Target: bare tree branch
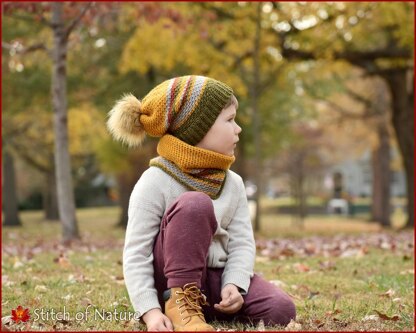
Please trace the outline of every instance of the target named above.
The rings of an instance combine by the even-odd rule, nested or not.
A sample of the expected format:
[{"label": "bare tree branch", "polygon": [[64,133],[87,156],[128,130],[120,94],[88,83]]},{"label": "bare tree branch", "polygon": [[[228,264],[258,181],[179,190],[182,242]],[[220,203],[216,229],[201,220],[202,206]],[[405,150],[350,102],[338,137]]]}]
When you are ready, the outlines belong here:
[{"label": "bare tree branch", "polygon": [[46,173],[50,172],[51,168],[46,165],[35,158],[33,154],[29,153],[26,145],[20,145],[20,144],[16,142],[12,142],[11,145],[14,148],[16,152],[25,162],[34,167],[39,171],[45,173]]},{"label": "bare tree branch", "polygon": [[366,108],[365,112],[361,114],[357,114],[348,110],[347,110],[336,103],[327,99],[321,99],[317,98],[321,101],[325,103],[335,110],[343,116],[348,118],[351,119],[356,119],[360,120],[370,118],[375,116],[379,116],[379,113],[371,108]]},{"label": "bare tree branch", "polygon": [[369,99],[361,95],[346,87],[346,91],[349,96],[355,100],[363,104],[366,108],[367,109],[371,108],[373,104],[372,103]]},{"label": "bare tree branch", "polygon": [[[334,53],[334,58],[340,60],[346,60],[361,67],[365,65],[368,62],[373,62],[378,59],[383,58],[396,58],[408,59],[412,56],[410,50],[402,48],[385,48],[381,49],[368,51],[353,51],[347,50],[342,52],[338,52]],[[309,51],[305,51],[290,49],[292,48],[282,47],[282,53],[283,57],[290,59],[309,60],[316,60],[317,56],[313,52]]]},{"label": "bare tree branch", "polygon": [[26,124],[19,127],[17,127],[13,126],[13,122],[9,120],[9,117],[3,117],[3,127],[2,136],[4,137],[3,142],[7,143],[8,139],[13,140],[14,137],[21,135],[27,131],[30,128],[31,124]]},{"label": "bare tree branch", "polygon": [[49,53],[50,51],[46,46],[44,43],[36,43],[29,46],[20,48],[18,47],[14,47],[12,44],[2,41],[2,47],[3,49],[12,50],[16,50],[14,51],[18,54],[25,54],[39,50],[41,50],[45,51]]},{"label": "bare tree branch", "polygon": [[80,13],[69,25],[66,29],[64,36],[65,36],[65,39],[69,39],[68,38],[70,34],[73,30],[79,23],[83,17],[93,4],[93,2],[88,2],[81,12]]},{"label": "bare tree branch", "polygon": [[[345,90],[346,94],[353,99],[364,105],[366,109],[369,109],[373,107],[373,103],[371,99],[369,99],[353,90],[348,87],[348,86],[344,84],[342,85]],[[336,81],[341,83],[345,81],[345,78],[343,78],[337,73],[333,73],[333,75]],[[358,76],[362,78],[362,75]]]}]

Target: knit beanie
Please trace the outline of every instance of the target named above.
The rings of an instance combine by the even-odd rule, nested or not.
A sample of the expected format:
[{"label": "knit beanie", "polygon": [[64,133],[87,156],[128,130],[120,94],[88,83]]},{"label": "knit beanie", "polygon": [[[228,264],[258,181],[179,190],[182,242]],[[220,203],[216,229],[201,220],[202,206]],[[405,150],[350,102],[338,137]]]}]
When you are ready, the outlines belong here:
[{"label": "knit beanie", "polygon": [[115,138],[131,146],[137,146],[143,141],[145,132],[151,136],[160,137],[166,134],[170,134],[191,145],[195,145],[200,142],[211,127],[222,110],[230,100],[234,92],[228,85],[208,77],[191,75],[173,78],[165,81],[154,88],[140,101],[131,94],[126,95],[120,99],[109,113],[107,124],[108,128]]}]

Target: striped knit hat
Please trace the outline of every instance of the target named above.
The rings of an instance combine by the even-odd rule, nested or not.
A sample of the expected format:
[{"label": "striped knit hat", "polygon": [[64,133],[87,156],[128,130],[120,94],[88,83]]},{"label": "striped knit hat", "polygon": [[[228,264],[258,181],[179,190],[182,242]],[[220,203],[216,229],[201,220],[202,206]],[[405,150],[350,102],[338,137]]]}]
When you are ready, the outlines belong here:
[{"label": "striped knit hat", "polygon": [[170,134],[191,145],[199,143],[211,127],[222,110],[230,100],[233,94],[233,89],[221,82],[204,76],[182,76],[165,81],[154,88],[140,101],[130,93],[118,101],[110,112],[107,124],[110,131],[116,139],[126,143],[130,146],[137,146],[142,142],[145,132],[151,136],[161,137],[165,134]]}]

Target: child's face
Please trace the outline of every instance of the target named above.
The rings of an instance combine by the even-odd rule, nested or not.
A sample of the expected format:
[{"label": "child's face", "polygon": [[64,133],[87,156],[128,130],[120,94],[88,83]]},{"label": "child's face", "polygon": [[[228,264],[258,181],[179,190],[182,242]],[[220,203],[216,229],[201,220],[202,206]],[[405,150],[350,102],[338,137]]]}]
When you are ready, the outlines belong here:
[{"label": "child's face", "polygon": [[235,121],[236,113],[236,107],[234,104],[230,104],[229,106],[223,109],[210,129],[205,136],[196,146],[202,148],[226,155],[233,156],[234,154],[234,150],[239,139],[238,135],[242,130]]}]

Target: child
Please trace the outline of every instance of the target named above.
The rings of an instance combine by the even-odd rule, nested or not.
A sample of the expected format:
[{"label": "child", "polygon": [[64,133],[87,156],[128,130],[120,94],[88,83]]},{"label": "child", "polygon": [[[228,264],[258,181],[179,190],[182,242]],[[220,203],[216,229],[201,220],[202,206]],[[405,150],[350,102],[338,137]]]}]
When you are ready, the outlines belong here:
[{"label": "child", "polygon": [[255,245],[244,186],[241,177],[229,169],[234,160],[234,152],[241,130],[235,121],[238,104],[231,88],[222,82],[202,76],[184,76],[165,81],[154,88],[140,101],[131,95],[123,96],[109,113],[108,126],[114,137],[132,146],[139,146],[145,133],[161,138],[157,148],[158,156],[150,161],[150,167],[142,174],[131,195],[123,258],[123,268],[127,289],[135,311],[139,312],[149,331],[215,331],[206,321],[236,319],[254,322],[262,320],[267,324],[287,325],[295,316],[295,307],[290,298],[280,289],[253,273],[255,254]]}]

